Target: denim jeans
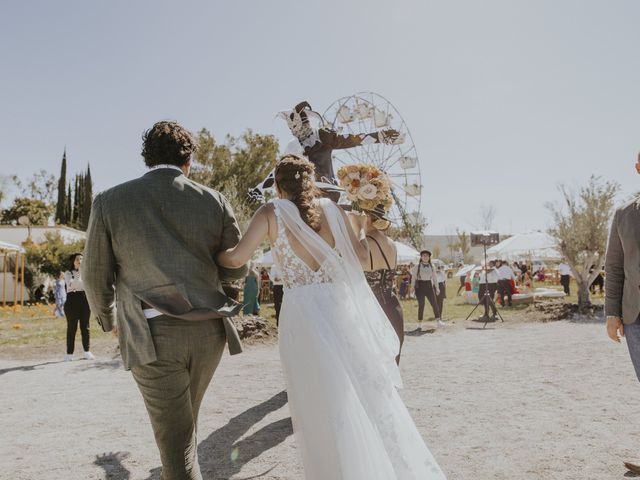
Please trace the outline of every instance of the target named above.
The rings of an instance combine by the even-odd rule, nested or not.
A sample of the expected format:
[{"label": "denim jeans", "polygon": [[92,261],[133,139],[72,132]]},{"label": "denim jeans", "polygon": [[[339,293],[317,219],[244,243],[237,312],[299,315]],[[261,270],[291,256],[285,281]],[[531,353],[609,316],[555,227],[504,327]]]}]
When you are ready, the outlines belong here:
[{"label": "denim jeans", "polygon": [[632,362],[638,379],[640,380],[640,318],[634,324],[624,324],[624,332]]}]

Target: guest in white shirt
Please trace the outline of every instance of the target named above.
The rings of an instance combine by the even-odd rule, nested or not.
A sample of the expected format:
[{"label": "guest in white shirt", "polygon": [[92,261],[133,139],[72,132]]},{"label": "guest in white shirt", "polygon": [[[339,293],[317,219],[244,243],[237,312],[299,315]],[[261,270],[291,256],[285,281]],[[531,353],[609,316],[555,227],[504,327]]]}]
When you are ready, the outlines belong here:
[{"label": "guest in white shirt", "polygon": [[[487,268],[482,270],[480,277],[480,282],[478,294],[479,300],[481,302],[486,302],[485,307],[485,311],[487,314],[490,307],[494,317],[498,315],[494,301],[495,299],[495,294],[498,289],[499,274],[496,268],[496,263],[492,260]],[[486,290],[488,290],[490,302],[484,296]]]},{"label": "guest in white shirt", "polygon": [[563,287],[564,291],[566,295],[570,295],[570,281],[572,274],[571,269],[567,263],[563,261],[563,262],[558,265],[558,272],[560,276],[560,282]]},{"label": "guest in white shirt", "polygon": [[503,262],[498,259],[496,265],[499,279],[498,282],[498,292],[503,306],[506,306],[504,297],[507,296],[508,306],[512,306],[512,296],[513,292],[512,287],[512,281],[515,281],[516,277],[513,271],[509,266],[507,262]]},{"label": "guest in white shirt", "polygon": [[64,361],[69,361],[73,360],[76,334],[79,322],[84,352],[84,358],[89,360],[95,358],[90,351],[90,342],[89,321],[91,312],[84,289],[84,285],[80,273],[80,268],[83,256],[79,253],[75,253],[70,256],[70,269],[64,273],[64,277],[66,288],[66,300],[64,306],[64,311],[67,321],[67,349]]},{"label": "guest in white shirt", "polygon": [[438,282],[435,270],[431,262],[431,252],[427,250],[420,251],[420,261],[412,270],[412,283],[418,303],[418,321],[422,322],[424,313],[425,297],[429,301],[439,326],[443,325],[438,307],[437,297],[439,294],[439,289]]},{"label": "guest in white shirt", "polygon": [[279,325],[279,318],[283,297],[283,284],[280,273],[277,268],[275,264],[271,267],[269,276],[272,284],[272,288],[274,300],[274,305],[277,325]]}]

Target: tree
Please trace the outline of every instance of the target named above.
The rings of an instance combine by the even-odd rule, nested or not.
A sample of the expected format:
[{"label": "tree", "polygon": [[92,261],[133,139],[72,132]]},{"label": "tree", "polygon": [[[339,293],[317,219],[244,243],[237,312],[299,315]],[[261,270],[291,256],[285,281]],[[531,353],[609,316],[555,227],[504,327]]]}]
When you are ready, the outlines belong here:
[{"label": "tree", "polygon": [[80,189],[82,188],[80,185],[80,176],[76,174],[73,190],[73,204],[71,216],[71,223],[73,226],[77,226],[80,219]]},{"label": "tree", "polygon": [[481,227],[483,230],[488,231],[492,229],[496,214],[496,208],[492,205],[488,206],[486,205],[482,205],[479,210],[480,218],[482,223]]},{"label": "tree", "polygon": [[88,164],[86,173],[83,177],[82,199],[81,212],[81,217],[80,226],[83,231],[88,228],[93,198],[92,189],[92,182],[90,168]]},{"label": "tree", "polygon": [[16,197],[10,207],[2,211],[1,223],[8,224],[16,223],[21,216],[28,216],[31,225],[47,225],[49,218],[53,213],[53,205],[47,204],[41,200],[24,197]]},{"label": "tree", "polygon": [[247,209],[250,213],[256,208],[255,202],[250,199],[247,194],[249,190],[263,180],[274,167],[279,149],[278,143],[274,136],[257,134],[249,130],[237,138],[227,135],[223,144],[218,144],[210,132],[206,129],[202,129],[198,134],[199,149],[194,156],[190,178],[224,193],[231,203],[239,209]]},{"label": "tree", "polygon": [[11,189],[11,184],[17,184],[18,180],[16,176],[10,175],[0,175],[0,206],[7,197]]},{"label": "tree", "polygon": [[65,212],[66,224],[70,224],[72,217],[72,195],[71,186],[69,183],[66,198]]},{"label": "tree", "polygon": [[[589,287],[600,271],[603,264],[608,232],[609,221],[612,215],[615,197],[619,189],[619,185],[615,182],[604,181],[599,177],[591,176],[587,185],[575,192],[561,184],[559,188],[563,201],[554,203],[548,202],[545,206],[551,212],[554,225],[547,232],[554,238],[558,249],[571,269],[578,287],[578,307],[582,312],[591,305],[589,295]],[[591,267],[595,267],[591,273]]]},{"label": "tree", "polygon": [[[46,232],[45,235],[46,240],[38,245],[31,241],[23,243],[26,253],[26,262],[30,278],[34,278],[39,274],[50,275],[56,277],[62,271],[69,269],[69,257],[74,253],[82,252],[84,250],[85,240],[81,240],[74,242],[66,243],[59,232]],[[35,287],[32,281],[28,287],[31,288]]]},{"label": "tree", "polygon": [[[55,176],[44,170],[39,170],[29,179],[25,187],[22,188],[22,196],[41,201],[42,202],[48,205],[53,205],[55,196],[56,184]],[[20,182],[17,184],[21,186]]]},{"label": "tree", "polygon": [[466,263],[471,260],[469,256],[471,247],[470,243],[470,239],[468,235],[465,231],[460,232],[459,230],[456,230],[457,240],[455,244],[455,248],[461,253],[463,260]]},{"label": "tree", "polygon": [[58,194],[56,208],[56,222],[63,225],[67,224],[68,220],[66,215],[67,211],[67,195],[66,172],[67,168],[66,151],[66,147],[63,154],[60,176],[58,183]]}]

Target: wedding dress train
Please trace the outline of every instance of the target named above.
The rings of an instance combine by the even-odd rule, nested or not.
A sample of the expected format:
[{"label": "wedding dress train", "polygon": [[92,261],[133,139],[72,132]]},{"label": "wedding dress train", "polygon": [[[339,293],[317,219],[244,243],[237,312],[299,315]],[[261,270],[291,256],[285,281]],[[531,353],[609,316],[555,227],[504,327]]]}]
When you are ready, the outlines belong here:
[{"label": "wedding dress train", "polygon": [[[288,200],[273,200],[277,222],[277,239],[273,246],[274,259],[283,279],[285,291],[280,315],[279,344],[297,446],[301,452],[306,480],[442,480],[446,478],[422,439],[397,390],[402,384],[395,360],[399,347],[398,338],[367,284],[349,238],[346,224],[336,205],[327,199],[320,199],[320,204],[331,228],[336,246],[332,248],[302,220],[296,206]],[[293,250],[291,239],[311,254],[320,266],[317,270],[310,269]]]}]

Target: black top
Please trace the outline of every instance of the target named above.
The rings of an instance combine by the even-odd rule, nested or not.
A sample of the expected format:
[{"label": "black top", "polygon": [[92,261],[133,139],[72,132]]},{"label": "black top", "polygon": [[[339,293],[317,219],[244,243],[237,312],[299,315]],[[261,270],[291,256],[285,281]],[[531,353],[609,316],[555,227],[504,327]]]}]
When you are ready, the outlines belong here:
[{"label": "black top", "polygon": [[[370,236],[366,236],[375,242],[382,255],[387,266],[386,268],[365,272],[365,276],[367,281],[375,295],[381,303],[386,303],[387,299],[391,298],[394,292],[394,287],[395,269],[391,268],[386,256],[380,245],[376,239]],[[371,268],[373,268],[373,258],[370,251]]]}]

